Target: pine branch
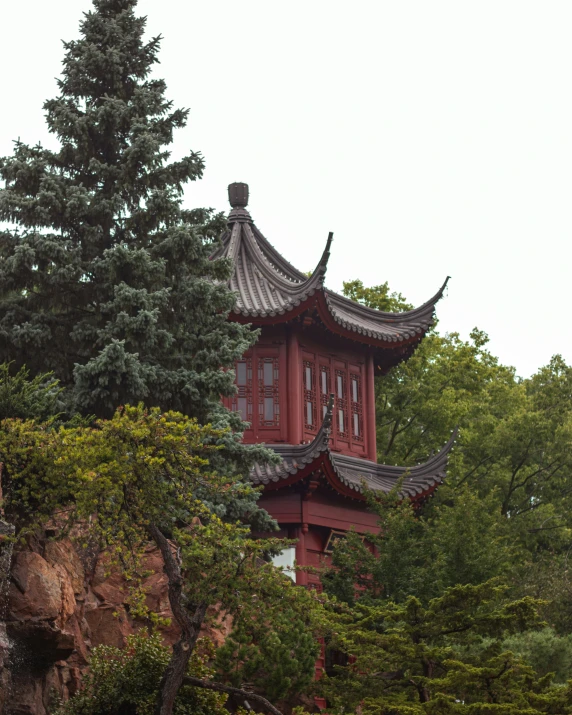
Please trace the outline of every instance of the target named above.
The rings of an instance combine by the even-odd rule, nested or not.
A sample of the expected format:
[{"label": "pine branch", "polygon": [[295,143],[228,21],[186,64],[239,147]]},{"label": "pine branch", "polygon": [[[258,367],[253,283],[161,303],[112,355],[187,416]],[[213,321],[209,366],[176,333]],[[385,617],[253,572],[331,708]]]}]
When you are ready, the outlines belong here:
[{"label": "pine branch", "polygon": [[273,715],[282,715],[282,713],[263,697],[257,694],[237,688],[218,683],[205,680],[189,676],[185,676],[183,681],[185,685],[190,685],[206,689],[225,693],[238,696],[246,700],[251,700],[261,705]]}]

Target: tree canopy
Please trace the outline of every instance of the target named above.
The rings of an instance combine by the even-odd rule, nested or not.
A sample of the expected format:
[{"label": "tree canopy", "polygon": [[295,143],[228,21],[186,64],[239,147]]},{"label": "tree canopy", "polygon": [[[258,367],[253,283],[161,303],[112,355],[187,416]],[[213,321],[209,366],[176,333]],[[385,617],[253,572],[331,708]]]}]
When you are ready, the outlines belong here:
[{"label": "tree canopy", "polygon": [[201,178],[205,164],[200,153],[192,152],[175,162],[169,157],[175,131],[187,123],[188,110],[175,108],[166,97],[166,85],[151,72],[158,61],[160,38],[144,39],[146,19],[135,15],[136,0],[94,0],[94,8],[83,16],[80,39],[64,43],[65,54],[58,96],[44,104],[48,129],[58,139],[58,150],[16,142],[13,155],[1,159],[0,222],[9,227],[0,231],[0,362],[15,361],[18,368],[26,364],[32,375],[51,372],[65,389],[70,409],[109,417],[122,404],[144,401],[147,405],[178,410],[206,421],[222,396],[232,394],[233,372],[227,371],[255,339],[249,328],[226,320],[235,300],[225,283],[231,269],[228,260],[209,260],[224,219],[207,209],[186,209],[181,202],[184,184]]},{"label": "tree canopy", "polygon": [[385,715],[466,714],[490,715],[498,713],[535,715],[572,712],[572,692],[569,687],[553,688],[551,676],[538,677],[530,666],[502,646],[502,639],[512,632],[526,631],[538,623],[534,602],[528,598],[517,601],[506,601],[503,589],[488,581],[477,586],[457,586],[448,588],[425,606],[412,595],[399,604],[389,601],[368,605],[358,602],[351,613],[338,616],[330,646],[338,648],[350,658],[350,662],[319,684],[335,712],[381,713]]},{"label": "tree canopy", "polygon": [[216,660],[221,683],[236,687],[244,682],[258,682],[264,691],[277,700],[310,684],[317,652],[315,611],[319,604],[315,594],[298,588],[267,560],[269,555],[279,552],[288,544],[277,538],[252,539],[248,525],[220,519],[210,505],[221,501],[218,495],[232,492],[238,498],[251,496],[253,486],[237,484],[233,477],[214,472],[209,457],[219,450],[217,430],[182,415],[138,406],[119,409],[110,420],[99,420],[95,425],[59,426],[14,419],[3,421],[0,431],[0,458],[2,462],[3,505],[7,517],[19,526],[20,539],[46,522],[57,525],[59,534],[70,533],[80,540],[89,538],[110,554],[111,565],[121,570],[130,584],[130,613],[144,624],[161,625],[145,605],[141,557],[148,542],[153,541],[161,552],[169,582],[169,598],[174,619],[182,632],[156,689],[157,715],[171,714],[189,667],[204,619],[211,618],[213,629],[223,627],[208,611],[213,608],[232,618],[233,632]]},{"label": "tree canopy", "polygon": [[[464,534],[463,513],[470,524],[472,513],[477,514],[482,532],[475,565],[486,563],[482,551],[489,543],[493,560],[498,556],[499,539],[511,545],[513,556],[509,561],[518,568],[505,576],[517,589],[559,603],[546,614],[551,623],[564,632],[570,632],[569,607],[571,593],[566,565],[572,536],[572,492],[569,487],[572,474],[572,368],[558,355],[529,378],[520,379],[513,368],[502,365],[487,349],[488,337],[476,328],[465,341],[456,333],[442,335],[434,329],[425,339],[410,359],[376,381],[376,414],[379,461],[394,464],[414,465],[442,446],[455,426],[460,426],[460,434],[449,464],[447,480],[424,510],[423,517],[436,524],[451,519],[452,510],[458,512],[455,529]],[[387,286],[365,289],[358,280],[345,285],[348,294],[373,306],[387,295]],[[450,555],[459,549],[452,531],[444,549]]]}]

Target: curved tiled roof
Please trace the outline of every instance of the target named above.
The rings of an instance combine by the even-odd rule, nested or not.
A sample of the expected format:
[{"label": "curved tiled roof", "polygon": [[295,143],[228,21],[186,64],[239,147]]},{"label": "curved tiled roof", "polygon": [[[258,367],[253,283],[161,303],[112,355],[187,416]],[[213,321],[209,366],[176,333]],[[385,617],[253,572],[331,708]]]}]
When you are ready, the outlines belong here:
[{"label": "curved tiled roof", "polygon": [[413,310],[396,314],[384,312],[369,308],[326,289],[325,296],[330,311],[336,322],[346,329],[387,342],[401,342],[417,336],[423,336],[433,322],[435,306],[442,296],[447,285],[449,278],[447,278],[441,288],[431,299],[421,306]]},{"label": "curved tiled roof", "polygon": [[428,495],[444,480],[449,454],[457,436],[457,429],[440,452],[424,463],[411,467],[399,467],[383,465],[367,460],[334,452],[329,448],[333,403],[332,396],[322,425],[317,435],[311,443],[302,445],[268,445],[283,458],[278,465],[255,465],[251,472],[251,480],[256,484],[268,485],[294,479],[297,474],[311,472],[313,464],[317,467],[325,460],[336,479],[347,490],[354,491],[358,497],[363,491],[363,482],[370,489],[387,493],[396,486],[399,480],[403,479],[400,495],[414,499]]},{"label": "curved tiled roof", "polygon": [[230,287],[237,295],[235,312],[250,318],[284,315],[314,295],[323,286],[332,238],[330,233],[325,249],[318,265],[310,277],[302,280],[293,278],[291,271],[285,272],[283,268],[285,261],[278,262],[274,256],[264,249],[268,243],[252,223],[237,221],[230,224],[231,228],[223,244],[223,248],[215,257],[223,255],[233,260],[235,268],[230,281]]},{"label": "curved tiled roof", "polygon": [[447,283],[428,301],[417,309],[401,313],[388,313],[369,308],[326,289],[324,283],[332,239],[330,232],[320,261],[310,277],[300,272],[278,253],[257,228],[246,208],[248,200],[248,187],[244,184],[230,184],[229,195],[233,207],[228,218],[228,228],[222,238],[222,244],[213,255],[213,258],[226,257],[233,259],[235,267],[229,286],[237,295],[235,314],[254,320],[286,316],[300,306],[316,307],[324,322],[331,329],[345,331],[354,339],[377,343],[382,347],[395,347],[399,344],[417,342],[423,337],[433,322],[435,305],[442,296]]}]

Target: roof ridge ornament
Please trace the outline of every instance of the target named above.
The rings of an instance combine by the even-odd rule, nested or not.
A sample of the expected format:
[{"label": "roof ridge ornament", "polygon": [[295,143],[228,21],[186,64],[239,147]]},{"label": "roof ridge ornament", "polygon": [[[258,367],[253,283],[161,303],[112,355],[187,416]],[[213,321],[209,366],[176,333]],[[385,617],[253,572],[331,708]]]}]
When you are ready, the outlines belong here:
[{"label": "roof ridge ornament", "polygon": [[228,217],[228,223],[229,227],[234,223],[252,223],[252,219],[246,207],[249,200],[249,189],[248,184],[241,182],[235,182],[228,185],[228,196],[231,207],[232,207]]},{"label": "roof ridge ornament", "polygon": [[249,200],[249,188],[248,184],[241,182],[236,182],[229,184],[228,191],[229,203],[233,209],[240,208],[246,208]]},{"label": "roof ridge ornament", "polygon": [[315,288],[319,288],[323,287],[324,282],[330,256],[330,251],[333,238],[333,232],[329,232],[327,243],[319,262],[315,269],[304,283],[299,284],[301,291],[304,286]]},{"label": "roof ridge ornament", "polygon": [[317,311],[320,322],[327,330],[344,338],[370,345],[375,351],[374,358],[378,369],[387,370],[407,357],[434,324],[436,303],[443,297],[448,278],[433,297],[417,308],[399,314],[375,310],[332,291],[324,286],[332,242],[332,234],[328,235],[326,246],[314,271],[309,275],[298,270],[284,258],[259,230],[248,211],[249,187],[245,182],[234,182],[227,187],[231,208],[227,221],[227,229],[212,257],[229,257],[234,261],[235,269],[229,282],[237,297],[234,313],[249,321],[290,322],[305,311]]}]

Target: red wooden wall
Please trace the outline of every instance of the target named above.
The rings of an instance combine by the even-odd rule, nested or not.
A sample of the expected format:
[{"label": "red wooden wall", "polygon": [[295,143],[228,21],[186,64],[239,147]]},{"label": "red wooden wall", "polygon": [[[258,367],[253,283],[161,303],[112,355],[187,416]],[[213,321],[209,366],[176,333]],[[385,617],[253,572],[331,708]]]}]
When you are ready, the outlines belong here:
[{"label": "red wooden wall", "polygon": [[239,411],[251,426],[244,434],[245,443],[278,443],[299,444],[312,441],[321,425],[330,393],[335,395],[331,447],[335,451],[376,461],[374,409],[373,361],[367,346],[322,335],[312,335],[313,331],[296,326],[274,326],[264,328],[258,342],[236,366],[238,394],[235,398],[224,400],[229,409]]}]

